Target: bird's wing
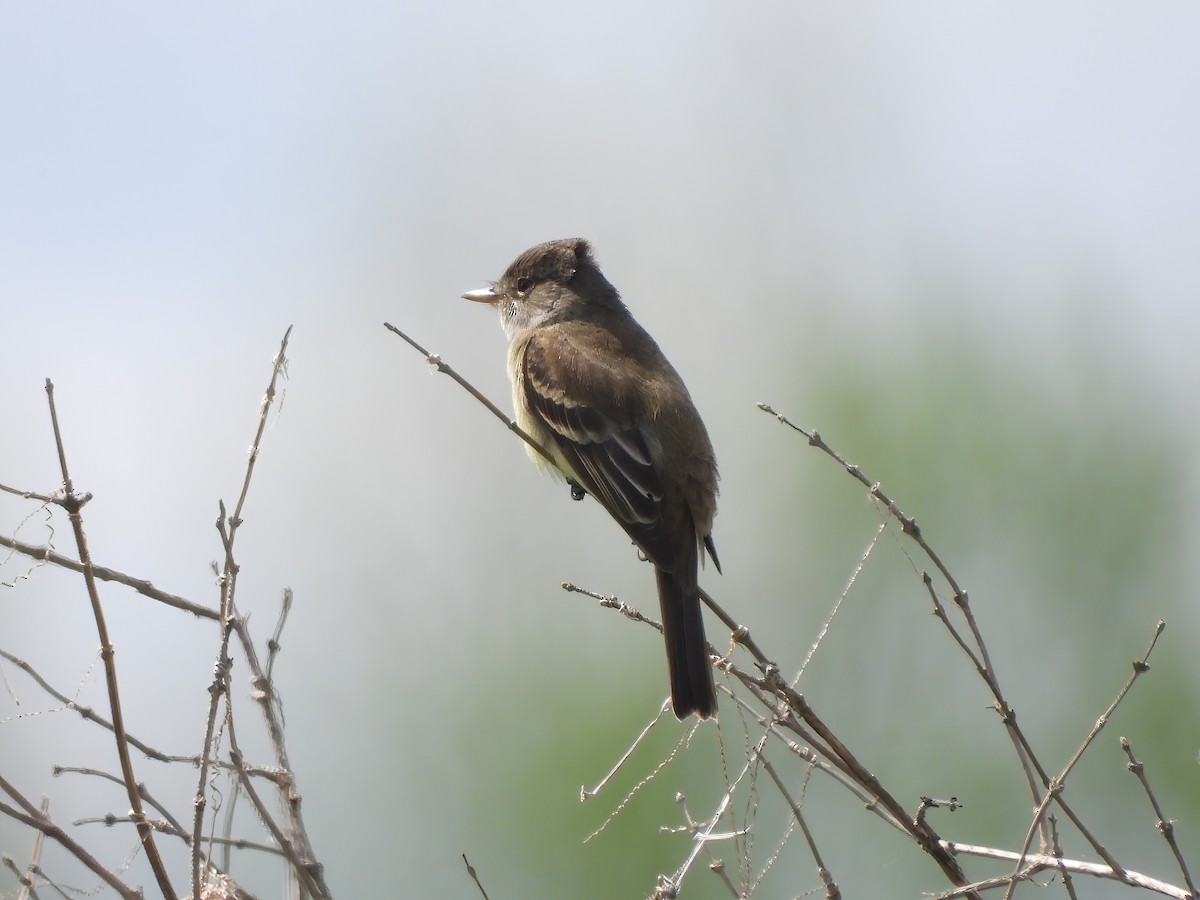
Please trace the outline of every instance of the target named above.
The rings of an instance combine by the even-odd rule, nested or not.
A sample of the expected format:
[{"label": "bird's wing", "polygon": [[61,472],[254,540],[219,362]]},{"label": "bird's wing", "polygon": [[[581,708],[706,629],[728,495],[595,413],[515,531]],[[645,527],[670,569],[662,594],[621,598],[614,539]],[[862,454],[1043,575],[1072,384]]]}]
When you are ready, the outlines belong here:
[{"label": "bird's wing", "polygon": [[529,339],[521,359],[524,396],[530,410],[550,434],[584,488],[602,503],[653,561],[673,556],[665,545],[660,504],[664,491],[645,435],[635,422],[638,386],[628,374],[619,373],[587,352],[588,341],[574,341],[569,330],[536,331]]}]

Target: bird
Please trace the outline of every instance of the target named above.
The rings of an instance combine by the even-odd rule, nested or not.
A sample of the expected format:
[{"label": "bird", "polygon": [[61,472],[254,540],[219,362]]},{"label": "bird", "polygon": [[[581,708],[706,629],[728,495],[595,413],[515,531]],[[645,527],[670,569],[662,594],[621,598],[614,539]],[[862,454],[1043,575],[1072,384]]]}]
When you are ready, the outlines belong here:
[{"label": "bird", "polygon": [[527,446],[528,455],[542,468],[566,479],[576,500],[589,493],[616,520],[654,568],[660,605],[673,712],[681,721],[694,712],[700,720],[714,716],[718,707],[703,622],[697,572],[706,551],[719,573],[721,567],[711,535],[718,491],[718,467],[708,432],[683,382],[651,336],[636,322],[613,285],[603,276],[587,239],[573,238],[541,243],[520,254],[497,282],[462,295],[466,299],[495,306],[509,342],[507,367],[512,386],[516,422],[546,454]]}]

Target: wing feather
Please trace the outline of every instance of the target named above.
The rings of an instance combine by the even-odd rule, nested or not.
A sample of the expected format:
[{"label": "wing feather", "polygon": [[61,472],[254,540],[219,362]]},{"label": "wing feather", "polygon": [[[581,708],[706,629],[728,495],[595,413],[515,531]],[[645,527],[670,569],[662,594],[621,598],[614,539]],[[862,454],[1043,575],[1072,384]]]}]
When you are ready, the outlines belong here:
[{"label": "wing feather", "polygon": [[525,348],[521,361],[526,404],[550,435],[582,486],[607,508],[651,558],[669,558],[662,531],[660,502],[664,493],[647,438],[638,426],[637,389],[626,378],[590,355],[565,331],[533,335]]}]

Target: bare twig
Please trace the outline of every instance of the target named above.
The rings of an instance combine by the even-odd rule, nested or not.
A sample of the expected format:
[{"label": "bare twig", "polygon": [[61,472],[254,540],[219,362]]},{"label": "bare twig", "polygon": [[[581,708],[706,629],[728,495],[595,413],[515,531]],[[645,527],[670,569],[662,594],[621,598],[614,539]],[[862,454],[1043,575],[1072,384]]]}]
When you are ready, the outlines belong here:
[{"label": "bare twig", "polygon": [[488,896],[479,879],[476,870],[469,861],[465,853],[462,853],[462,859],[464,864],[469,875],[476,885],[480,892],[484,900],[489,900]]},{"label": "bare twig", "polygon": [[832,778],[853,795],[856,801],[875,814],[890,826],[904,833],[905,827],[863,790],[850,776],[823,754],[793,741],[784,733],[779,722],[773,719],[768,719],[752,708],[742,697],[734,695],[733,701],[755,718],[758,724],[764,728],[767,734],[781,742],[784,748],[806,764],[810,768],[817,769]]},{"label": "bare twig", "polygon": [[292,605],[293,593],[291,588],[285,588],[282,593],[280,611],[274,632],[267,645],[267,662],[265,674],[268,683],[272,680],[273,667],[281,646],[282,633]]},{"label": "bare twig", "polygon": [[[1016,862],[1023,859],[1026,868],[1021,871],[1020,877],[1025,880],[1040,871],[1066,869],[1077,874],[1084,874],[1118,882],[1134,887],[1147,889],[1178,900],[1194,900],[1194,894],[1188,890],[1127,869],[1116,870],[1108,865],[1043,854],[1023,854],[1001,849],[947,841],[943,844],[947,850],[957,855],[968,855]],[[932,895],[932,900],[945,900],[965,896],[968,889],[979,890],[998,887],[1008,883],[1013,876],[1009,874],[989,879],[956,889]]]},{"label": "bare twig", "polygon": [[425,357],[427,363],[434,366],[438,372],[449,376],[504,424],[511,431],[519,436],[526,444],[537,452],[553,467],[558,467],[548,451],[530,435],[448,364],[443,361],[439,355],[431,353],[409,336],[394,325],[385,322],[384,327],[396,334]]},{"label": "bare twig", "polygon": [[[212,608],[197,604],[182,597],[158,589],[148,580],[134,578],[119,571],[92,564],[91,571],[95,579],[123,584],[139,593],[172,607],[180,609],[200,617],[215,620],[219,618],[219,612]],[[0,546],[8,547],[33,559],[43,561],[77,573],[83,573],[84,567],[82,563],[41,546],[31,545],[0,535]]]},{"label": "bare twig", "polygon": [[654,727],[662,718],[669,706],[669,701],[664,701],[655,717],[650,720],[618,760],[593,788],[589,789],[585,786],[581,786],[580,793],[580,801],[584,802],[597,796],[600,792],[632,756],[642,742]]},{"label": "bare twig", "polygon": [[[80,705],[74,700],[48,684],[35,668],[26,661],[0,648],[0,656],[27,674],[45,692],[62,704],[64,708],[78,713],[81,718],[99,725],[107,730],[112,730],[112,723],[89,707]],[[161,762],[196,762],[198,758],[193,755],[168,755],[146,744],[133,735],[126,732],[128,743],[149,758]]]},{"label": "bare twig", "polygon": [[[19,810],[0,801],[0,812],[46,835],[58,843],[126,900],[141,900],[141,893],[131,888],[97,860],[81,845],[76,842],[44,812],[33,805],[0,775],[0,790],[7,794],[19,805]],[[144,815],[141,820],[145,825]]]},{"label": "bare twig", "polygon": [[[1091,844],[1098,854],[1114,872],[1120,874],[1125,870],[1099,841],[1076,818],[1073,812],[1061,802],[1067,777],[1106,724],[1114,711],[1128,693],[1139,676],[1149,669],[1148,660],[1166,624],[1160,619],[1156,624],[1150,643],[1142,658],[1133,662],[1133,671],[1103,714],[1099,717],[1089,733],[1058,776],[1053,780],[1035,812],[1034,819],[1027,834],[1016,867],[1017,871],[1024,866],[1024,858],[1030,847],[1034,830],[1044,816],[1051,802],[1057,801]],[[1014,882],[1005,892],[1005,900],[1010,898],[1015,886]]]},{"label": "bare twig", "polygon": [[[252,850],[270,855],[286,858],[285,853],[277,846],[240,838],[210,837],[204,839],[208,843],[220,845],[227,849],[239,849]],[[190,847],[191,841],[191,834],[178,825],[174,819],[151,820],[151,824],[159,833],[178,838]],[[102,824],[108,827],[122,823],[133,823],[129,816],[119,816],[110,813],[103,816],[78,819],[72,823],[76,825]],[[227,867],[223,868],[215,866],[209,861],[207,869],[218,874],[225,874]],[[235,770],[234,765],[230,763],[231,770]]]},{"label": "bare twig", "polygon": [[634,621],[643,622],[661,633],[663,629],[661,623],[643,614],[636,608],[623,602],[614,595],[605,595],[576,585],[570,582],[562,582],[559,587],[570,593],[578,593],[598,600],[600,606],[616,610],[626,617]]},{"label": "bare twig", "polygon": [[[204,746],[196,797],[192,833],[192,880],[194,894],[198,897],[201,877],[200,845],[206,800],[205,791],[209,758],[215,755],[213,745],[220,698],[229,694],[229,674],[233,664],[227,652],[231,635],[237,631],[244,646],[248,644],[247,657],[252,656],[253,644],[236,612],[234,600],[239,569],[234,557],[234,546],[237,532],[242,522],[242,511],[247,497],[271,406],[275,398],[278,380],[286,372],[287,360],[286,352],[291,331],[290,325],[282,339],[279,351],[272,363],[272,373],[260,407],[260,414],[239,496],[232,515],[227,516],[224,502],[220,500],[217,526],[223,548],[224,560],[220,578],[220,604],[221,638],[212,682],[209,688],[210,700],[205,726]],[[293,840],[301,840],[307,849],[307,838],[299,826],[293,803],[285,801],[295,793],[289,789],[281,788],[285,798],[284,808],[288,818]],[[282,747],[282,729],[271,734],[272,741],[279,740],[276,750],[277,760],[282,754],[285,761],[279,764],[290,773]],[[239,776],[246,771],[239,758],[236,766]],[[252,672],[259,680],[264,680],[260,669],[252,668]],[[265,706],[270,706],[269,688]],[[254,653],[254,667],[258,658]]]},{"label": "bare twig", "polygon": [[[111,773],[84,767],[68,767],[56,765],[52,770],[54,776],[59,777],[64,774],[76,774],[104,779],[118,784],[122,784],[122,779]],[[144,784],[139,783],[138,787],[140,795],[146,804],[163,816],[166,824],[177,829],[183,828],[171,813],[151,795]],[[163,831],[162,827],[156,830]]]},{"label": "bare twig", "polygon": [[243,764],[243,758],[240,751],[231,747],[230,756],[239,777],[242,786],[261,820],[291,864],[298,877],[305,883],[305,887],[313,896],[321,898],[330,898],[331,896],[324,884],[320,864],[302,858],[292,843],[278,826],[255,789],[247,771]]},{"label": "bare twig", "polygon": [[[56,411],[53,384],[47,379],[46,388],[64,485],[63,490],[51,497],[5,488],[5,492],[63,506],[70,517],[79,550],[79,563],[56,552],[53,545],[38,547],[0,535],[0,545],[42,563],[48,562],[83,574],[93,607],[109,689],[112,722],[52,687],[30,664],[1,650],[0,656],[22,669],[50,696],[87,719],[115,733],[122,774],[118,775],[87,769],[56,768],[55,775],[72,771],[120,782],[130,794],[129,818],[110,814],[98,819],[82,819],[79,823],[102,822],[107,825],[128,821],[136,825],[139,839],[164,897],[174,897],[153,836],[155,830],[187,841],[194,849],[192,897],[200,897],[211,873],[221,874],[205,860],[198,837],[204,821],[205,792],[209,773],[214,766],[233,770],[240,790],[254,798],[256,811],[284,851],[247,841],[213,838],[212,843],[285,854],[303,884],[306,897],[329,897],[320,863],[315,860],[300,814],[300,798],[283,743],[282,707],[272,683],[273,667],[279,653],[281,632],[291,603],[291,590],[285,591],[283,608],[275,631],[267,644],[267,670],[262,669],[244,617],[238,616],[235,601],[238,568],[233,549],[279,376],[285,372],[289,327],[274,365],[241,489],[231,515],[221,504],[219,528],[224,552],[221,609],[211,609],[159,590],[149,582],[92,564],[88,551],[80,511],[92,496],[74,492]],[[196,756],[169,756],[128,735],[121,713],[113,648],[96,589],[96,580],[116,581],[169,605],[222,623],[222,639],[212,691],[212,707],[219,710],[221,698],[230,696],[228,640],[235,634],[243,645],[254,685],[253,696],[262,709],[278,766],[271,769],[247,766],[239,750],[230,762],[214,758],[215,728],[207,731],[204,750]],[[188,832],[135,780],[129,757],[129,745],[156,760],[194,762],[202,771],[197,798],[197,829]],[[113,874],[105,871],[45,815],[37,815],[35,810],[0,804],[0,812],[51,836],[97,872],[123,896],[141,896]],[[253,776],[269,776],[281,797],[287,821],[285,830],[277,827],[250,782]],[[0,787],[25,806],[25,802],[7,782],[0,781]],[[141,803],[163,815],[161,820],[149,820]],[[232,719],[228,721],[232,741]]]},{"label": "bare twig", "polygon": [[[34,847],[28,864],[24,873],[17,872],[22,887],[16,900],[37,900],[37,894],[33,887],[33,877],[40,865],[45,835],[43,831],[37,830],[35,834]],[[48,818],[49,798],[43,796],[40,807],[41,815]]]},{"label": "bare twig", "polygon": [[877,529],[871,540],[860,556],[859,560],[846,584],[824,620],[805,658],[790,683],[791,687],[795,688],[815,655],[825,637],[828,633],[834,619],[882,536],[887,523],[885,519]]},{"label": "bare twig", "polygon": [[[780,423],[807,438],[809,443],[832,459],[868,490],[870,496],[881,504],[888,514],[901,524],[902,531],[916,543],[942,576],[951,590],[954,602],[965,618],[978,652],[971,650],[959,633],[951,626],[927,572],[920,572],[923,581],[934,600],[935,612],[961,648],[966,652],[995,699],[995,707],[1008,733],[1018,759],[1025,773],[1031,796],[1036,803],[1042,795],[1032,772],[1036,771],[1043,787],[1049,785],[1049,776],[1034,755],[1032,748],[1017,724],[1016,717],[1004,696],[987,648],[970,607],[967,593],[926,539],[914,518],[907,516],[883,490],[879,483],[871,481],[859,466],[850,463],[839,453],[828,445],[816,430],[810,431],[798,426],[766,403],[758,403],[758,408],[777,419]],[[1044,847],[1049,841],[1049,831],[1043,827],[1042,840]]]},{"label": "bare twig", "polygon": [[[870,804],[884,807],[889,819],[916,841],[938,864],[954,884],[966,884],[968,880],[955,860],[938,846],[939,837],[931,827],[924,823],[915,823],[913,819],[884,787],[826,725],[802,696],[783,680],[775,666],[767,665],[763,678],[756,679],[726,664],[745,684],[753,684],[782,701],[786,706],[776,711],[776,720],[780,726],[793,731],[809,744],[818,748],[818,752],[844,772],[849,780],[863,787],[871,797]],[[602,598],[602,605],[613,605],[608,598]],[[801,724],[801,720],[813,730],[810,734]],[[567,589],[580,590],[573,585],[563,585]],[[733,623],[734,632],[741,630]]]},{"label": "bare twig", "polygon": [[730,631],[732,640],[737,644],[744,647],[765,671],[773,667],[777,668],[775,663],[769,659],[752,637],[749,628],[740,624],[718,604],[708,592],[701,588],[699,592],[701,599],[709,609],[714,612]]},{"label": "bare twig", "polygon": [[[1052,854],[1055,858],[1061,860],[1064,856],[1058,834],[1056,817],[1052,814],[1047,816],[1052,842],[1051,846]],[[1068,895],[1068,900],[1078,900],[1074,885],[1074,880],[1069,869],[1061,865],[1056,871],[1062,879],[1063,885]]]},{"label": "bare twig", "polygon": [[27,499],[37,500],[43,504],[52,504],[57,502],[58,498],[53,495],[45,495],[35,492],[16,488],[0,483],[0,491],[18,496]]},{"label": "bare twig", "polygon": [[1174,822],[1167,819],[1146,777],[1144,764],[1135,758],[1131,745],[1127,738],[1122,736],[1119,744],[1129,760],[1128,768],[1137,778],[1147,796],[1156,817],[1157,829],[1169,846],[1189,890],[1196,898],[1200,896],[1192,879],[1189,868],[1176,841],[1174,831]]},{"label": "bare twig", "polygon": [[[674,747],[652,770],[629,789],[619,803],[617,803],[604,821],[582,841],[586,844],[605,831],[612,822],[620,815],[639,792],[658,777],[663,770],[674,761],[682,748],[687,744],[690,734],[686,732],[680,736]],[[627,754],[604,778],[591,792],[581,788],[581,802],[598,794],[619,767],[629,758]],[[664,701],[663,707],[647,729],[659,721],[665,713],[668,701]]]},{"label": "bare twig", "polygon": [[104,663],[113,733],[124,782],[141,843],[164,898],[173,900],[175,893],[153,837],[153,830],[144,818],[124,725],[115,659],[115,649],[110,639],[92,568],[81,512],[86,499],[76,495],[69,471],[54,400],[54,386],[48,377],[45,383],[51,419],[64,487],[63,496],[57,501],[67,512],[72,526],[100,644],[100,654]]},{"label": "bare twig", "polygon": [[758,755],[763,767],[774,783],[790,809],[805,838],[818,869],[818,873],[826,890],[826,897],[832,900],[840,898],[840,890],[826,866],[816,845],[815,839],[798,805],[791,795],[773,766],[759,751]]},{"label": "bare twig", "polygon": [[[209,761],[215,751],[214,742],[217,714],[221,698],[229,693],[229,673],[232,663],[227,652],[230,629],[224,623],[221,630],[222,637],[218,659],[214,666],[213,679],[208,688],[210,698],[199,768],[199,778],[194,804],[191,838],[189,842],[192,852],[191,865],[193,897],[199,898],[203,872],[201,843],[205,813],[207,805],[206,787],[208,780]],[[222,578],[222,609],[227,608],[226,583]],[[224,532],[224,507],[222,502],[218,527]]]},{"label": "bare twig", "polygon": [[906,516],[882,490],[879,484],[871,482],[858,466],[851,464],[825,442],[816,430],[809,431],[793,423],[784,415],[776,411],[768,404],[759,402],[756,406],[766,413],[773,416],[781,423],[806,437],[809,443],[835,460],[849,474],[866,487],[872,496],[881,501],[901,525],[904,533],[913,538],[939,570],[956,595],[963,593],[955,578],[934,550],[925,540],[920,528],[914,519]]}]

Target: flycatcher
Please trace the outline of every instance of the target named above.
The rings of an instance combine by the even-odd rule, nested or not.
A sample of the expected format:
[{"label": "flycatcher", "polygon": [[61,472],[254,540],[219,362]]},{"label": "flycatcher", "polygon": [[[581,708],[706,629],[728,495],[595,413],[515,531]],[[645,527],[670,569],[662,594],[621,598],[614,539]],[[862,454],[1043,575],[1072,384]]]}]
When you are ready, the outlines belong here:
[{"label": "flycatcher", "polygon": [[655,567],[674,712],[681,719],[693,712],[704,719],[716,713],[716,697],[702,620],[697,571],[705,548],[720,572],[720,566],[710,534],[716,507],[718,471],[709,436],[683,382],[648,333],[633,319],[617,292],[600,271],[585,239],[563,239],[539,245],[518,256],[497,284],[462,295],[467,299],[495,305],[510,343],[508,362],[517,423],[550,454],[554,467],[532,448],[527,448],[535,463],[568,479],[577,500],[586,490],[611,514]]}]

